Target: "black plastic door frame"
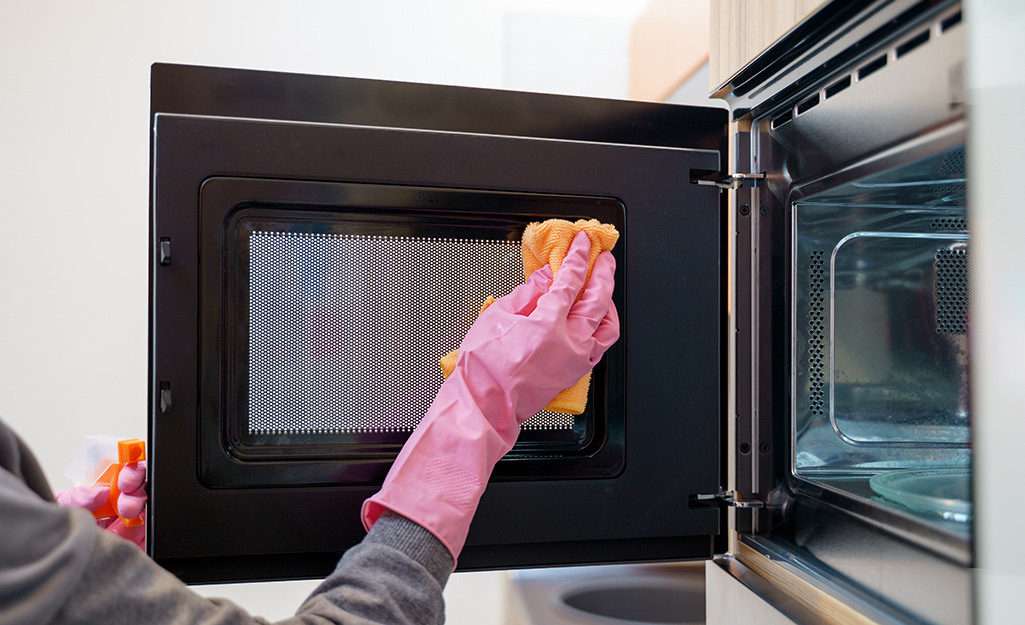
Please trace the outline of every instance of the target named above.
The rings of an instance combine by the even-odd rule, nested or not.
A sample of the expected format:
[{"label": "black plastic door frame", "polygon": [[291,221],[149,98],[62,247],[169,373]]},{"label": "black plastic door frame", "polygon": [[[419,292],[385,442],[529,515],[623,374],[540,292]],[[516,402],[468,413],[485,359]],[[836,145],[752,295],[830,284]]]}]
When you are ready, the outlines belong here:
[{"label": "black plastic door frame", "polygon": [[[340,553],[363,538],[358,505],[377,488],[373,485],[214,489],[201,483],[200,408],[221,398],[199,392],[201,301],[199,283],[202,232],[199,217],[200,187],[210,177],[356,183],[614,198],[626,207],[617,279],[622,282],[625,356],[624,394],[625,466],[616,477],[493,482],[484,495],[459,564],[462,570],[547,565],[711,557],[725,534],[725,515],[717,508],[692,505],[694,494],[716,492],[725,477],[722,412],[725,377],[722,216],[718,189],[689,184],[691,171],[721,169],[727,112],[720,110],[358,80],[158,65],[153,70],[153,162],[151,226],[150,399],[151,489],[147,548],[156,560],[187,581],[203,582],[314,577],[329,573]],[[161,240],[172,248],[171,264],[160,264]],[[303,472],[302,464],[282,463],[280,471]],[[162,390],[174,400],[166,412],[161,409]]]}]

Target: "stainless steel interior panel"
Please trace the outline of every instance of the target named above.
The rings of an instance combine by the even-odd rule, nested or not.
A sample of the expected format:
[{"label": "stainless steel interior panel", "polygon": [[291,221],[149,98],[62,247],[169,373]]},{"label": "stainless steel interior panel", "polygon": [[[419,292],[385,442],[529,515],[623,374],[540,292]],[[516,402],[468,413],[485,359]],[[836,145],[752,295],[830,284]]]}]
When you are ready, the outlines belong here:
[{"label": "stainless steel interior panel", "polygon": [[865,205],[800,203],[794,207],[795,251],[795,416],[798,470],[833,467],[844,471],[890,467],[967,465],[969,440],[966,324],[968,280],[968,234],[965,229],[963,209],[894,208]]},{"label": "stainless steel interior panel", "polygon": [[[765,171],[766,180],[749,215],[755,229],[767,232],[755,254],[771,256],[772,288],[786,293],[789,301],[762,313],[773,316],[773,335],[787,341],[789,358],[774,349],[754,367],[789,371],[789,397],[774,396],[774,411],[787,414],[790,456],[774,465],[782,479],[813,480],[854,500],[881,501],[866,485],[852,483],[885,469],[964,467],[970,465],[970,440],[967,349],[970,240],[965,209],[964,35],[958,2],[925,3],[875,2],[797,57],[787,59],[787,50],[773,50],[789,69],[747,90],[743,96],[759,116],[752,121],[750,171]],[[787,239],[787,247],[766,249],[764,242]],[[871,21],[888,12],[893,14],[885,26]],[[784,74],[794,81],[775,84]],[[761,276],[762,290],[771,278]]]},{"label": "stainless steel interior panel", "polygon": [[[964,29],[960,21],[951,22],[952,17],[961,15],[958,3],[941,3],[910,19],[905,30],[888,31],[851,48],[851,56],[831,72],[804,83],[789,99],[777,102],[765,99],[756,106],[764,111],[755,122],[755,133],[772,141],[771,149],[755,149],[755,171],[768,171],[767,187],[783,201],[790,187],[834,174],[871,155],[881,156],[887,151],[963,117],[965,112],[964,77]],[[898,53],[909,40],[924,32],[929,37],[912,49]],[[898,3],[876,3],[891,6]],[[904,165],[914,160],[905,158]]]},{"label": "stainless steel interior panel", "polygon": [[[945,149],[952,133],[942,131],[907,144],[902,165],[876,158],[835,177],[832,187],[823,181],[808,186],[825,190],[805,196],[799,191],[791,208],[792,264],[792,470],[797,491],[813,492],[889,531],[963,562],[970,561],[970,489],[971,442],[968,345],[970,331],[969,264],[970,235],[965,209],[964,146]],[[932,527],[928,532],[914,527],[924,523]]]},{"label": "stainless steel interior panel", "polygon": [[[816,171],[785,192],[790,204],[767,202],[770,209],[788,211],[790,316],[791,384],[787,500],[788,519],[772,533],[778,547],[831,577],[858,585],[881,599],[931,622],[966,623],[971,619],[972,528],[970,479],[971,449],[968,343],[971,333],[970,296],[970,225],[966,215],[964,125],[956,115],[947,124],[823,176]],[[950,508],[922,509],[914,500],[935,494],[911,490],[894,496],[874,482],[881,478],[913,476],[916,469],[942,473],[945,491],[958,493]]]},{"label": "stainless steel interior panel", "polygon": [[[923,97],[919,109],[887,108],[883,110],[860,98],[861,105],[877,113],[869,124],[867,119],[850,119],[870,133],[850,133],[845,144],[854,144],[910,121],[917,115],[920,120],[946,115],[941,104],[952,95],[963,105],[963,39],[960,4],[952,1],[888,0],[836,0],[826,3],[718,89],[714,95],[728,101],[735,119],[749,114],[757,119],[770,111],[784,123],[811,110],[824,101],[897,60],[907,65],[909,59],[923,67],[935,67],[942,61],[951,61],[956,74],[943,81],[927,81],[930,71],[922,72],[920,78],[904,85],[914,85],[922,94],[943,93],[943,99]],[[923,55],[921,50],[948,35],[946,51],[940,52],[935,48]],[[788,110],[792,117],[784,118],[784,110]]]}]

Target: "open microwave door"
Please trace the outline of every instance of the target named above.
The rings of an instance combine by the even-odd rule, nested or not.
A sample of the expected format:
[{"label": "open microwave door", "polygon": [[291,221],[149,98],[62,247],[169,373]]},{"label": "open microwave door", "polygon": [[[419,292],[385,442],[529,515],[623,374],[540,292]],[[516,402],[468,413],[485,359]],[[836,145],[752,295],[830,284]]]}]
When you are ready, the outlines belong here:
[{"label": "open microwave door", "polygon": [[462,570],[610,562],[707,558],[724,549],[725,513],[695,497],[718,492],[725,479],[723,408],[725,382],[724,225],[719,189],[690,183],[695,173],[721,170],[727,120],[723,110],[499,91],[156,64],[152,73],[150,352],[150,484],[147,550],[161,564],[190,583],[319,577],[330,573],[341,553],[363,538],[359,506],[379,488],[390,464],[443,381],[437,360],[458,344],[486,295],[501,296],[523,280],[518,241],[527,223],[552,218],[596,218],[618,227],[616,300],[623,336],[594,371],[587,408],[581,416],[542,412],[525,425],[515,449],[499,463],[475,517],[459,566]]}]

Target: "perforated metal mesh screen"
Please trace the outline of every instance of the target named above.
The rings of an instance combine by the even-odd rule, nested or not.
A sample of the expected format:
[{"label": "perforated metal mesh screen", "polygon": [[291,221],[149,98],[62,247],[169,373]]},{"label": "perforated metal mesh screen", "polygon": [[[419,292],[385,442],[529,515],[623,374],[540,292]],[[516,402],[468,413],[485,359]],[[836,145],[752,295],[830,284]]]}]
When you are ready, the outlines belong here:
[{"label": "perforated metal mesh screen", "polygon": [[936,332],[941,334],[964,335],[967,331],[967,313],[970,303],[969,276],[969,258],[967,248],[939,248],[936,253],[935,272]]},{"label": "perforated metal mesh screen", "polygon": [[[258,231],[249,235],[248,378],[248,432],[254,434],[411,432],[428,409],[443,380],[438,359],[458,346],[487,296],[502,296],[524,281],[519,242],[471,239],[322,234]],[[573,416],[542,411],[523,426],[529,429],[572,429]]]},{"label": "perforated metal mesh screen", "polygon": [[825,394],[826,356],[826,332],[825,321],[826,301],[825,268],[827,260],[824,251],[816,250],[810,254],[809,272],[808,314],[809,378],[809,406],[811,414],[818,415],[825,414],[826,399]]}]

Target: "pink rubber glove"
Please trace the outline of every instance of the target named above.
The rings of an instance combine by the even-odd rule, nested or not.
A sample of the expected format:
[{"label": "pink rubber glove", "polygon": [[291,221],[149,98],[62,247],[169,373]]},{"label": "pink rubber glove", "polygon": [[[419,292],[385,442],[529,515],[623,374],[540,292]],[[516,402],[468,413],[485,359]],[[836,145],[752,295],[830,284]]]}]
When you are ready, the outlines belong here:
[{"label": "pink rubber glove", "polygon": [[143,524],[131,527],[126,527],[120,518],[115,517],[106,527],[103,523],[99,523],[105,530],[114,534],[137,545],[140,549],[145,549],[146,526]]},{"label": "pink rubber glove", "polygon": [[560,391],[575,383],[598,363],[604,353],[619,337],[619,318],[611,299],[614,285],[615,260],[608,251],[596,259],[588,285],[579,301],[574,302],[587,277],[590,242],[583,232],[576,235],[554,282],[548,265],[532,274],[526,283],[492,304],[477,319],[462,342],[454,372],[442,386],[428,412],[404,446],[388,474],[381,490],[363,504],[362,523],[368,531],[386,508],[422,525],[440,540],[456,560],[464,544],[474,512],[495,464],[514,446],[520,425],[543,408]]},{"label": "pink rubber glove", "polygon": [[79,487],[77,486],[70,489],[54,492],[55,501],[61,506],[66,507],[72,507],[85,509],[92,512],[98,509],[108,501],[110,492],[108,487],[104,486],[86,487]]},{"label": "pink rubber glove", "polygon": [[[148,497],[145,492],[146,480],[146,461],[126,464],[119,473],[118,488],[122,491],[117,503],[117,511],[123,518],[132,518],[141,515]],[[109,501],[110,489],[106,486],[76,487],[53,493],[57,502],[60,506],[81,508],[94,512]],[[145,544],[145,524],[127,528],[119,517],[96,519],[97,524],[104,529],[130,541],[143,548]]]}]

